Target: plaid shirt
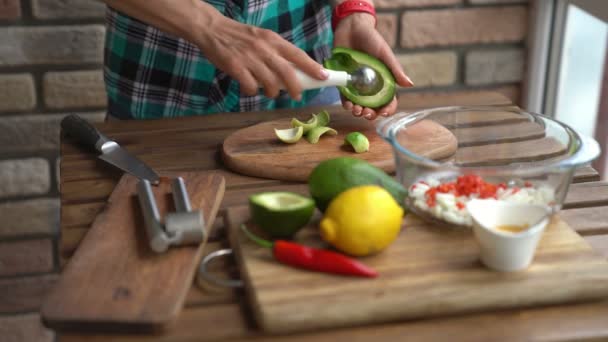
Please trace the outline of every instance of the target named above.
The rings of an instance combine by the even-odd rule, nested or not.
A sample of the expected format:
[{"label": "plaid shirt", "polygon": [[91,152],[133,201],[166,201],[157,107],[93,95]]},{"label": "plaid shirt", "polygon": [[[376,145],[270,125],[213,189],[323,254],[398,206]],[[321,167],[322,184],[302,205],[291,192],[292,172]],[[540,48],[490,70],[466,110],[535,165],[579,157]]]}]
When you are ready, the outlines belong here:
[{"label": "plaid shirt", "polygon": [[[239,83],[211,64],[196,46],[184,40],[168,34],[108,7],[106,18],[107,23],[104,65],[104,76],[108,98],[108,110],[110,115],[124,119],[140,119],[197,115],[221,112],[237,112],[302,107],[320,91],[312,90],[303,92],[301,102],[292,101],[285,91],[281,91],[281,96],[275,99],[266,98],[260,91],[255,97],[240,94]],[[217,1],[207,0],[224,15],[240,22],[272,30],[308,53],[311,57],[320,62],[329,55],[333,38],[330,26],[331,10],[326,0],[235,0]]]}]

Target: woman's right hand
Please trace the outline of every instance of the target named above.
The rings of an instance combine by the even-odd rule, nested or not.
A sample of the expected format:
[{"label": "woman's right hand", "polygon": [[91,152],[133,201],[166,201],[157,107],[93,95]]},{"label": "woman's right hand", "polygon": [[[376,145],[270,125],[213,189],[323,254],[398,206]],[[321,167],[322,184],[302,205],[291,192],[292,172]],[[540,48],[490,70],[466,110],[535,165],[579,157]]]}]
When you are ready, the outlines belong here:
[{"label": "woman's right hand", "polygon": [[192,40],[201,50],[207,59],[217,67],[239,82],[241,87],[241,92],[249,96],[257,94],[259,87],[263,88],[265,96],[272,98],[277,97],[280,89],[286,89],[293,99],[300,100],[302,89],[296,76],[294,66],[312,77],[321,80],[326,79],[328,75],[321,65],[311,58],[302,50],[289,42],[273,31],[244,24],[220,15],[214,15],[210,21],[205,17],[206,22],[200,24],[205,27],[192,34]]}]

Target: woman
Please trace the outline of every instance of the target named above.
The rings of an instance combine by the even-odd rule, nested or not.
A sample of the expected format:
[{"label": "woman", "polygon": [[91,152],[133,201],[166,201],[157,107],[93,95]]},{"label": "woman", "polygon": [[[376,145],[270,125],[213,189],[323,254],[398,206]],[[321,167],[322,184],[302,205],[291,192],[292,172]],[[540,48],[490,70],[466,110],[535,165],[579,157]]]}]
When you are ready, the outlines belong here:
[{"label": "woman", "polygon": [[[340,100],[336,88],[303,91],[295,78],[294,66],[313,77],[322,80],[327,77],[320,63],[330,55],[331,45],[348,47],[366,52],[379,58],[390,68],[400,86],[412,86],[389,46],[375,28],[376,20],[371,1],[334,0],[282,0],[278,1],[262,0],[203,1],[198,0],[104,0],[108,4],[104,75],[109,103],[109,116],[122,119],[141,119],[206,114],[220,112],[237,112],[301,107],[307,105],[330,104]],[[357,116],[372,120],[379,115],[389,116],[395,112],[397,104],[396,99],[384,107],[375,109],[361,107],[343,99],[343,106]],[[332,33],[332,10],[335,27]]]}]

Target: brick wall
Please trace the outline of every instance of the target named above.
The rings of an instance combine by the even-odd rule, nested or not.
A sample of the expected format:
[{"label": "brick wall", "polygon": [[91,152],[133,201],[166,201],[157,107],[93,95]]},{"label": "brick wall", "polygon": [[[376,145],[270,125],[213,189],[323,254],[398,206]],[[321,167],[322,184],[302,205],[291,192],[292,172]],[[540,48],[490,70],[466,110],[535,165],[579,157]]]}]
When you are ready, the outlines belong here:
[{"label": "brick wall", "polygon": [[58,123],[65,114],[75,112],[94,122],[104,118],[105,97],[100,66],[103,57],[104,19],[105,6],[100,2],[88,0],[0,0],[0,341],[52,341],[55,335],[40,324],[38,310],[42,299],[57,278],[58,266],[57,254],[59,210],[57,175],[59,132]]},{"label": "brick wall", "polygon": [[402,101],[419,96],[431,96],[435,93],[453,92],[458,93],[473,93],[482,89],[491,89],[504,94],[516,103],[520,101],[520,86],[525,70],[525,40],[527,35],[529,4],[527,0],[375,0],[379,15],[378,27],[395,51],[406,71],[417,87],[402,93]]},{"label": "brick wall", "polygon": [[[0,0],[0,219],[0,334],[2,341],[53,341],[53,334],[41,326],[37,312],[43,296],[56,279],[59,265],[57,253],[59,210],[57,175],[59,132],[58,123],[65,114],[75,112],[92,121],[101,121],[104,115],[105,99],[101,70],[104,28],[103,23],[104,5],[93,0]],[[525,67],[524,39],[527,33],[528,3],[524,0],[376,0],[379,16],[378,26],[397,54],[416,87],[401,94],[401,100],[447,92],[473,93],[482,89],[495,89],[518,102],[520,86]]]}]

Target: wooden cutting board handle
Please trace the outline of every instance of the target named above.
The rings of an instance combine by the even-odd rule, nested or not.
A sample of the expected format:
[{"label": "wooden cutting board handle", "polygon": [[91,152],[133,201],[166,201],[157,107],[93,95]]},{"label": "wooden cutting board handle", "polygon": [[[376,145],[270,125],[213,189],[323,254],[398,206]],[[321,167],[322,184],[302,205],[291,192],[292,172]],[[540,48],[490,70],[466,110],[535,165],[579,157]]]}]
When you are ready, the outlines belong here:
[{"label": "wooden cutting board handle", "polygon": [[[75,253],[65,267],[58,282],[44,301],[41,310],[41,316],[44,324],[52,329],[154,331],[163,329],[177,317],[183,306],[187,291],[192,285],[194,275],[202,254],[203,244],[170,248],[167,252],[159,254],[150,250],[136,192],[137,178],[130,175],[124,175],[112,193],[104,211],[98,215]],[[220,174],[209,172],[185,172],[162,175],[170,177],[180,176],[184,179],[193,210],[202,210],[208,235],[224,195],[225,181]],[[163,182],[153,190],[161,218],[168,211],[173,211],[170,184]]]}]

